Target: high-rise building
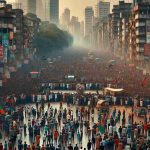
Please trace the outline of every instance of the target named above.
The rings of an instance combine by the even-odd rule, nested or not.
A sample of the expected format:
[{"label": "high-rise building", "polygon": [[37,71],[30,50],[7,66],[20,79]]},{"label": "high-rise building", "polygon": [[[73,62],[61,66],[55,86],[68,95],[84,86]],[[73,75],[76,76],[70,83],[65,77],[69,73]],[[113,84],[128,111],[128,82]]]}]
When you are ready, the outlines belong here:
[{"label": "high-rise building", "polygon": [[42,20],[44,20],[44,12],[45,14],[44,10],[44,6],[42,0],[37,0],[36,7],[36,15]]},{"label": "high-rise building", "polygon": [[50,22],[55,24],[59,24],[59,0],[50,0]]},{"label": "high-rise building", "polygon": [[27,3],[27,8],[28,12],[27,10],[28,13],[36,14],[36,0],[28,0]]},{"label": "high-rise building", "polygon": [[140,3],[144,3],[147,2],[145,3],[150,2],[150,0],[133,0],[133,4],[136,5]]},{"label": "high-rise building", "polygon": [[67,7],[64,11],[64,13],[62,15],[62,25],[66,28],[67,28],[70,22],[70,11]]},{"label": "high-rise building", "polygon": [[79,39],[80,35],[80,22],[78,21],[78,17],[74,16],[72,16],[69,26],[69,32],[75,37],[75,41],[77,39]]},{"label": "high-rise building", "polygon": [[86,7],[85,10],[85,36],[89,35],[90,31],[91,32],[93,24],[93,20],[94,12],[92,7]]},{"label": "high-rise building", "polygon": [[125,17],[128,17],[128,14],[130,14],[132,6],[132,4],[130,3],[126,3],[123,1],[119,1],[119,4],[118,5],[114,5],[112,11],[112,27],[113,37],[111,38],[118,38],[120,26],[121,26],[120,21],[122,21],[121,19]]},{"label": "high-rise building", "polygon": [[110,13],[110,2],[105,2],[101,0],[96,4],[95,10],[95,14],[96,18],[99,18],[100,20],[100,21],[104,18],[108,16]]},{"label": "high-rise building", "polygon": [[43,20],[45,21],[49,21],[50,19],[50,6],[49,8],[50,4],[50,0],[42,0],[43,10]]},{"label": "high-rise building", "polygon": [[[142,58],[143,60],[144,55],[147,55],[147,51],[149,53],[150,51],[150,1],[145,1],[142,3],[137,3],[133,8],[132,14],[133,12],[132,19],[132,28],[131,32],[132,36],[131,41],[131,48],[134,53],[136,53],[136,57],[141,60]],[[148,46],[149,48],[147,48]]]}]

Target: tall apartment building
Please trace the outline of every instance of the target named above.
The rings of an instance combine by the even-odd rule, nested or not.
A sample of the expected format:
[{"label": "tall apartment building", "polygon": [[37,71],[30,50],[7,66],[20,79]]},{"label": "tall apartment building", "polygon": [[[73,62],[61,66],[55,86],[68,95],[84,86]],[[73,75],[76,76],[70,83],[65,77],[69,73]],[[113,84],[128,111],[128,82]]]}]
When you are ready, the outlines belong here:
[{"label": "tall apartment building", "polygon": [[36,7],[36,13],[37,17],[41,19],[42,20],[44,20],[44,16],[45,12],[44,7],[45,6],[43,2],[41,1],[43,0],[37,0]]},{"label": "tall apartment building", "polygon": [[129,12],[131,12],[132,4],[130,3],[126,3],[123,1],[119,1],[119,4],[118,5],[114,5],[112,11],[112,25],[114,38],[117,38],[118,36],[118,31],[119,33],[118,28],[118,24],[119,26],[118,22],[120,22],[120,19],[125,18],[123,17],[128,16]]},{"label": "tall apartment building", "polygon": [[112,30],[112,35],[111,33],[112,37],[111,36],[112,41],[114,50],[119,50],[122,54],[121,50],[122,52],[122,35],[123,31],[122,26],[123,28],[122,22],[123,24],[123,19],[128,20],[128,19],[130,16],[131,15],[132,3],[126,3],[123,1],[119,1],[119,4],[118,5],[114,5],[112,11],[111,21],[112,25],[111,24]]},{"label": "tall apartment building", "polygon": [[75,42],[78,38],[79,39],[81,33],[80,28],[80,22],[78,21],[78,17],[74,16],[72,16],[70,22],[69,27],[69,31],[75,38]]},{"label": "tall apartment building", "polygon": [[86,7],[85,10],[85,36],[89,35],[89,34],[92,30],[93,22],[94,12],[92,7]]},{"label": "tall apartment building", "polygon": [[50,22],[58,25],[59,23],[59,0],[50,0]]},{"label": "tall apartment building", "polygon": [[138,59],[143,59],[143,56],[150,52],[150,48],[148,48],[148,46],[150,47],[150,1],[146,2],[140,2],[135,4],[133,8],[132,25],[132,31],[131,48],[135,51],[137,55],[136,55]]},{"label": "tall apartment building", "polygon": [[108,15],[110,14],[110,2],[105,2],[100,0],[96,5],[95,8],[95,17],[99,19],[100,21],[104,18],[109,16]]},{"label": "tall apartment building", "polygon": [[66,30],[68,28],[70,21],[70,11],[67,7],[64,11],[64,13],[62,15],[62,25]]}]

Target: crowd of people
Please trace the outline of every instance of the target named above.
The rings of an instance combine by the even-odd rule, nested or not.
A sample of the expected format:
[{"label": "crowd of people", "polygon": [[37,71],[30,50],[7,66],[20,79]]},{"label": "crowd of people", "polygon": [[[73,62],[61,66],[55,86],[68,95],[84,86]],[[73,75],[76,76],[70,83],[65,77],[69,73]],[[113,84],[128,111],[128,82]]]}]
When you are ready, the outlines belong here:
[{"label": "crowd of people", "polygon": [[[87,84],[85,83],[94,84],[99,84],[99,87],[92,87],[90,88],[85,86],[86,89],[94,90],[98,88],[105,87],[109,84],[113,85],[117,87],[125,89],[127,94],[131,96],[139,95],[144,97],[145,96],[150,96],[149,93],[150,85],[149,80],[149,76],[144,74],[142,70],[137,69],[136,65],[130,63],[119,59],[115,57],[112,53],[110,54],[107,52],[101,52],[101,54],[97,54],[96,51],[92,61],[88,59],[83,59],[87,54],[85,53],[80,56],[71,52],[74,54],[66,54],[59,59],[52,63],[42,60],[38,58],[31,60],[29,64],[23,64],[21,68],[16,72],[11,74],[11,79],[4,83],[2,88],[0,88],[0,95],[6,95],[14,93],[16,94],[21,93],[31,94],[36,93],[40,90],[42,83],[62,84],[66,84],[66,86],[71,82],[76,83],[74,84],[80,83]],[[32,79],[30,75],[31,71],[37,71],[40,73],[40,77],[37,79]],[[68,75],[73,75],[75,78],[75,80],[70,81],[64,77]],[[116,61],[113,63],[108,63],[112,59]],[[63,87],[58,87],[55,89],[63,89]],[[64,89],[68,89],[70,87],[64,87]],[[96,57],[100,58],[96,60]],[[72,88],[75,89],[74,85]]]},{"label": "crowd of people", "polygon": [[14,95],[16,94],[9,95],[2,97],[0,97],[0,101],[7,102],[9,102],[11,105],[14,101],[16,105],[21,105],[34,103],[43,101],[46,102],[64,102],[68,104],[83,106],[95,106],[100,99],[109,101],[109,105],[116,106],[127,106],[131,107],[134,106],[134,101],[136,101],[137,108],[138,107],[144,107],[149,108],[150,104],[150,100],[147,98],[143,98],[138,96],[136,97],[129,96],[123,95],[112,95],[105,93],[105,94],[101,92],[100,93],[96,91],[94,92],[90,91],[86,92],[81,95],[76,91],[60,91],[62,92],[56,91],[51,91],[47,92],[43,92],[35,94],[28,95],[23,93],[19,95]]},{"label": "crowd of people", "polygon": [[147,114],[142,121],[138,120],[134,120],[134,115],[131,110],[128,114],[123,108],[123,110],[113,107],[113,109],[108,112],[106,111],[101,113],[100,109],[96,110],[94,107],[71,105],[66,106],[65,103],[59,102],[56,104],[60,107],[55,107],[53,103],[41,101],[33,105],[26,105],[22,107],[16,107],[15,102],[13,103],[6,102],[5,105],[10,109],[5,112],[3,120],[1,120],[0,139],[6,142],[0,143],[0,150],[16,150],[14,149],[22,150],[68,150],[82,150],[80,149],[89,150],[108,150],[106,149],[115,150],[147,150],[150,146],[150,119]]},{"label": "crowd of people", "polygon": [[[45,90],[43,89],[54,90],[76,90],[76,83],[42,83],[41,85],[41,89],[42,89]],[[84,84],[84,90],[102,90],[103,86],[103,84],[97,83],[82,83],[83,86]]]},{"label": "crowd of people", "polygon": [[[149,112],[142,117],[144,118],[138,118],[133,109],[137,109],[141,107],[146,107],[147,109],[150,104],[149,96],[150,96],[149,88],[150,90],[149,76],[143,75],[142,71],[137,69],[135,65],[131,65],[128,63],[117,58],[110,54],[104,52],[99,55],[99,59],[95,59],[97,54],[90,59],[88,57],[83,59],[83,56],[75,55],[63,57],[57,61],[50,63],[45,60],[41,60],[38,58],[31,60],[30,64],[25,64],[16,72],[11,74],[11,79],[4,84],[0,91],[0,150],[56,150],[93,150],[150,150],[150,119]],[[106,86],[110,84],[116,87],[125,89],[125,94],[116,96],[100,92],[101,89]],[[97,103],[100,99],[108,101],[107,111],[102,111],[101,108],[96,108]],[[37,78],[32,79],[30,72],[32,71],[38,71],[41,75]],[[82,93],[78,93],[76,87],[79,82],[85,87]],[[65,76],[71,74],[76,78],[70,81]],[[110,63],[110,59],[116,60]],[[55,107],[55,103],[60,107]],[[72,89],[74,92],[68,92]],[[84,93],[84,90],[89,91]],[[135,102],[137,103],[135,108]]]}]

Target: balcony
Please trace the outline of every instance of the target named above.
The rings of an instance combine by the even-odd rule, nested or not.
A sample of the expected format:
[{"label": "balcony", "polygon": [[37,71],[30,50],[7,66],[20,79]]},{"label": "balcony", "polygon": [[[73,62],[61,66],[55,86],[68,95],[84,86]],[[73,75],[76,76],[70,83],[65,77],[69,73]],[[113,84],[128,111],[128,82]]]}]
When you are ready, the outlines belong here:
[{"label": "balcony", "polygon": [[0,24],[0,28],[6,28],[13,29],[14,25],[13,27],[13,24]]},{"label": "balcony", "polygon": [[150,14],[146,15],[147,14],[136,14],[135,17],[135,19],[150,19]]},{"label": "balcony", "polygon": [[145,22],[136,22],[136,27],[145,27],[146,26]]},{"label": "balcony", "polygon": [[141,39],[137,38],[136,41],[137,44],[141,43],[145,44],[143,43],[146,43],[146,40],[145,39]]},{"label": "balcony", "polygon": [[144,52],[144,48],[140,47],[136,47],[136,51],[140,53]]},{"label": "balcony", "polygon": [[146,34],[145,31],[141,31],[137,30],[136,33],[136,35],[145,35]]}]

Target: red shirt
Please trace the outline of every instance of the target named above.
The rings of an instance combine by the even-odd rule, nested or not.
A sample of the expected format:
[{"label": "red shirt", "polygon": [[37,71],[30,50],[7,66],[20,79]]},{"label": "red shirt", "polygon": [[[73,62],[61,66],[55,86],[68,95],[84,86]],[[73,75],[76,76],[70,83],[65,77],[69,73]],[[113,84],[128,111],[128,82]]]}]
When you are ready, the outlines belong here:
[{"label": "red shirt", "polygon": [[54,134],[54,139],[57,140],[58,136],[58,131],[55,131]]},{"label": "red shirt", "polygon": [[0,150],[3,150],[3,146],[4,145],[0,144]]},{"label": "red shirt", "polygon": [[145,122],[144,126],[144,130],[148,131],[146,130],[148,130],[148,126]]},{"label": "red shirt", "polygon": [[119,140],[117,139],[118,138],[114,139],[114,144],[117,145],[119,144]]}]

